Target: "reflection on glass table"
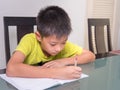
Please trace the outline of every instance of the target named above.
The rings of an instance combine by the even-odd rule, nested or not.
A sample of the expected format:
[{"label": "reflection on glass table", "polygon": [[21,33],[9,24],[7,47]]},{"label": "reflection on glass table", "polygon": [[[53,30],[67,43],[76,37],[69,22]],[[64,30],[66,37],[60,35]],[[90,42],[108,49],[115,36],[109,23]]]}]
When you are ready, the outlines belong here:
[{"label": "reflection on glass table", "polygon": [[[120,57],[119,55],[117,56],[113,56],[104,58],[96,59],[96,61],[94,62],[82,65],[78,65],[81,67],[82,67],[83,73],[87,74],[90,76],[86,78],[85,78],[69,83],[68,83],[61,85],[55,86],[45,90],[119,90],[120,88]],[[5,81],[0,78],[0,90],[18,90],[12,86]]]}]

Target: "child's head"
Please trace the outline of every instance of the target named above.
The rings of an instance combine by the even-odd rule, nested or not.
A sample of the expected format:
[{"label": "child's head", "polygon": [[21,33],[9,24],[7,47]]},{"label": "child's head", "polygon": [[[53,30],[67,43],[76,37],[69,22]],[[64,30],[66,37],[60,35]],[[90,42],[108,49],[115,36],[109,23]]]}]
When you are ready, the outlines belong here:
[{"label": "child's head", "polygon": [[69,33],[70,35],[71,29],[71,25],[70,20],[66,12],[61,8],[57,6],[50,6],[46,8],[41,10],[38,15],[37,18],[37,26],[38,32],[36,32],[37,40],[40,42],[41,46],[42,49],[45,55],[49,56],[53,55],[51,56],[57,55],[62,49],[63,51],[63,49],[68,38]]},{"label": "child's head", "polygon": [[58,38],[60,38],[64,36],[68,36],[70,34],[71,30],[71,26],[70,19],[66,12],[61,8],[57,6],[50,6],[46,8],[41,10],[39,13],[37,17],[37,24],[38,32],[42,35],[40,36],[45,37],[49,36],[54,35]]}]

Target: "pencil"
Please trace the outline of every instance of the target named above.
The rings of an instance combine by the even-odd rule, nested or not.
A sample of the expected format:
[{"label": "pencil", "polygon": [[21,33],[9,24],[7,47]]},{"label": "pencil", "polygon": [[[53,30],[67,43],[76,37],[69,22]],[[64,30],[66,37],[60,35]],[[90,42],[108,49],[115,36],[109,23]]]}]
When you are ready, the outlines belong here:
[{"label": "pencil", "polygon": [[77,58],[75,56],[74,62],[74,66],[77,66]]}]

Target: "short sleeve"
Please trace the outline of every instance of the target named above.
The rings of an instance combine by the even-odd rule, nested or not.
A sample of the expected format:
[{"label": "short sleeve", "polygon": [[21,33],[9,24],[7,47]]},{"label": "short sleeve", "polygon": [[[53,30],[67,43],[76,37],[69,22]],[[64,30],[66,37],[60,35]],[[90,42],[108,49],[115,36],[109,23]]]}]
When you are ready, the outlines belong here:
[{"label": "short sleeve", "polygon": [[18,45],[15,50],[16,51],[21,51],[26,57],[31,51],[31,46],[33,46],[32,43],[32,39],[29,35],[25,35],[20,41]]}]

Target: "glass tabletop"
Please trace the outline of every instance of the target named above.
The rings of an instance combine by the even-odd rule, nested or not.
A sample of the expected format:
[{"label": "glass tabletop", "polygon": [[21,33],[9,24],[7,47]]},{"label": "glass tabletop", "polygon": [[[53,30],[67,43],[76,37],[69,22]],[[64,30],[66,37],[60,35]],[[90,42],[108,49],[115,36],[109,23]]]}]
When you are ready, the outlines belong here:
[{"label": "glass tabletop", "polygon": [[[95,62],[94,62],[82,65],[78,65],[83,68],[82,69],[83,73],[84,73],[88,75],[89,75],[89,77],[81,79],[78,80],[70,83],[68,83],[61,85],[52,87],[48,89],[45,90],[119,90],[120,88],[120,56],[118,55],[119,56],[114,56],[98,59],[97,58]],[[0,90],[17,90],[17,89],[2,79],[0,77]]]}]

